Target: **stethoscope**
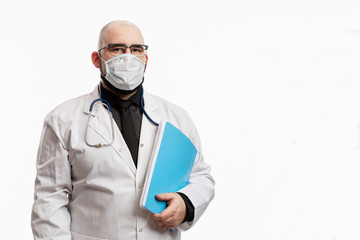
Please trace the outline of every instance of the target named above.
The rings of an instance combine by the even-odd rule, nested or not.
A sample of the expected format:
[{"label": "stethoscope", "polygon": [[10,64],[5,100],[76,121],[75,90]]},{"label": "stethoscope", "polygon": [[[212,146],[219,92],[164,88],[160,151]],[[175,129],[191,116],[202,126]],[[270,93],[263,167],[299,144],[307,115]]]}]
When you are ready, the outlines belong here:
[{"label": "stethoscope", "polygon": [[[99,89],[100,97],[92,101],[89,108],[89,117],[87,126],[89,129],[89,124],[92,118],[96,117],[93,113],[93,109],[95,104],[100,102],[107,110],[108,113],[110,117],[111,131],[111,141],[106,143],[99,143],[93,144],[88,142],[88,135],[86,132],[86,141],[87,145],[95,147],[111,146],[114,141],[114,128],[112,114],[112,109],[111,105],[107,100],[102,98],[102,95],[100,83],[99,85]],[[142,110],[146,117],[151,123],[157,127],[160,125],[152,119],[151,118],[147,113],[144,107],[143,100],[143,92],[144,94],[143,86],[141,86],[141,90],[140,105]]]}]

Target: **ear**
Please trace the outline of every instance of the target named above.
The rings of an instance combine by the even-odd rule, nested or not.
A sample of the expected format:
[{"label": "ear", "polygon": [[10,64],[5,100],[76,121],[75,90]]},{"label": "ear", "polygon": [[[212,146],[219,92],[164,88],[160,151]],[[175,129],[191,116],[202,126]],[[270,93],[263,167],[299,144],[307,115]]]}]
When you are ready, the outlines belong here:
[{"label": "ear", "polygon": [[100,66],[100,62],[99,64],[100,58],[98,52],[94,51],[93,53],[92,51],[91,57],[93,65],[97,68],[101,67]]},{"label": "ear", "polygon": [[146,53],[145,58],[146,58],[145,65],[145,69],[146,69],[148,61],[148,55]]}]

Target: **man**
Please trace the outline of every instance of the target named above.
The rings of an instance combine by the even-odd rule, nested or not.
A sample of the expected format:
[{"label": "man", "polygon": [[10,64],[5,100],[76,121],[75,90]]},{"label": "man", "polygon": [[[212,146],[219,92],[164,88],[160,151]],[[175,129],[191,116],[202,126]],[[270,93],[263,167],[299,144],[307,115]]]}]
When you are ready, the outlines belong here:
[{"label": "man", "polygon": [[[100,32],[98,50],[92,53],[92,61],[95,67],[99,68],[101,75],[101,82],[92,93],[68,101],[58,106],[46,116],[38,152],[34,202],[32,214],[32,226],[34,239],[72,239],[76,240],[95,239],[181,239],[180,230],[186,230],[193,226],[203,213],[214,196],[214,181],[210,174],[210,168],[203,160],[200,141],[197,131],[188,114],[180,108],[162,99],[143,91],[142,86],[144,73],[148,59],[142,34],[138,27],[128,21],[115,21],[106,25]],[[190,176],[188,185],[176,193],[163,193],[156,196],[158,200],[167,202],[167,208],[159,214],[154,214],[139,207],[139,202],[151,154],[153,149],[157,129],[156,122],[169,121],[189,137],[199,152]]]}]

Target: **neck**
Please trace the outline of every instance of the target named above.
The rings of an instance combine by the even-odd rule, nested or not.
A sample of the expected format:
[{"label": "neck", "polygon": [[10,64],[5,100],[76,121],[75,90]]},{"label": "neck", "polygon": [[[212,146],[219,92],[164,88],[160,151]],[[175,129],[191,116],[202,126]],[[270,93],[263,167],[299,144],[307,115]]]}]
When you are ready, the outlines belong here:
[{"label": "neck", "polygon": [[113,94],[123,100],[127,100],[131,98],[137,91],[135,91],[131,93],[125,94],[127,93],[120,93],[117,91],[113,90],[113,89],[108,87],[106,83],[105,85],[103,81],[102,84],[101,82],[103,88],[105,88],[105,89]]},{"label": "neck", "polygon": [[123,100],[127,100],[133,96],[140,88],[140,86],[135,89],[132,91],[119,90],[114,87],[108,83],[108,81],[102,76],[101,75],[102,80],[101,82],[101,86],[116,96]]}]

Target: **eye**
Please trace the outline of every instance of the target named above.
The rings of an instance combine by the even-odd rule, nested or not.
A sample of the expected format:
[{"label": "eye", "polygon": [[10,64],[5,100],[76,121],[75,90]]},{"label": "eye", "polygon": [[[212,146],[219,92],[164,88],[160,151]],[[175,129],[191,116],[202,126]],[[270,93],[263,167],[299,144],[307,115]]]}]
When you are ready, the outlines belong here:
[{"label": "eye", "polygon": [[125,52],[125,48],[123,47],[114,47],[109,50],[112,52]]},{"label": "eye", "polygon": [[109,46],[109,51],[112,56],[116,56],[122,54],[124,54],[126,51],[126,47],[119,44],[118,46],[118,44],[114,44],[114,45]]},{"label": "eye", "polygon": [[143,47],[132,47],[131,50],[133,52],[140,53],[144,52],[144,51]]}]

